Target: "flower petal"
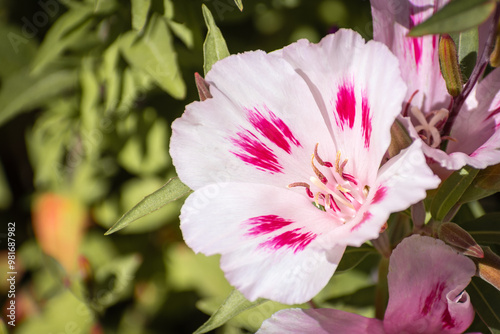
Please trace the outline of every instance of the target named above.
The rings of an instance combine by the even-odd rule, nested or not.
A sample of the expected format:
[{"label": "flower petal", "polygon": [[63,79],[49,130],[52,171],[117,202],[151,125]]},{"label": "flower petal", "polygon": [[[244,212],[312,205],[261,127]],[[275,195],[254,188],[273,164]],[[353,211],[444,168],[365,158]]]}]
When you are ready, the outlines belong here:
[{"label": "flower petal", "polygon": [[228,57],[216,63],[206,77],[212,98],[199,102],[194,102],[187,106],[184,115],[172,124],[173,132],[170,151],[180,179],[194,190],[209,184],[227,181],[265,183],[285,187],[290,183],[309,178],[311,172],[308,163],[316,143],[321,142],[324,148],[335,152],[328,130],[308,87],[304,81],[287,62],[275,55],[269,55],[261,51],[255,51]]},{"label": "flower petal", "polygon": [[408,86],[406,101],[408,101],[413,93],[418,90],[412,101],[412,105],[417,107],[425,113],[442,108],[448,108],[451,98],[447,92],[446,86],[440,70],[438,54],[438,35],[430,35],[419,37],[407,37],[409,30],[429,17],[448,2],[447,0],[411,0],[407,1],[393,0],[371,0],[374,36],[374,40],[382,42],[387,45],[390,49],[399,59],[403,78]]},{"label": "flower petal", "polygon": [[439,185],[440,180],[427,165],[425,158],[421,150],[422,142],[418,139],[407,148],[383,165],[365,203],[357,214],[356,218],[329,233],[332,243],[339,239],[347,245],[359,246],[366,241],[377,238],[382,227],[393,212],[402,211],[426,197],[426,190],[433,189]]},{"label": "flower petal", "polygon": [[387,333],[417,332],[422,333],[461,333],[469,327],[474,317],[474,312],[467,293],[463,291],[476,271],[473,261],[459,254],[440,240],[428,237],[415,235],[403,240],[393,252],[390,260],[388,280],[389,290],[389,301],[384,320],[384,326]]},{"label": "flower petal", "polygon": [[253,300],[262,297],[289,304],[306,302],[316,295],[326,284],[335,270],[346,246],[336,246],[324,243],[322,239],[323,234],[337,225],[325,212],[316,208],[307,197],[289,190],[267,185],[231,182],[226,184],[213,184],[197,190],[189,196],[181,211],[181,227],[185,241],[193,250],[207,255],[222,254],[221,267],[230,283],[243,293],[248,299]]},{"label": "flower petal", "polygon": [[333,309],[286,309],[278,312],[264,322],[259,330],[256,334],[280,334],[284,333],[295,334],[313,333],[318,334],[347,333],[352,334],[385,334],[381,320],[368,318],[355,314]]},{"label": "flower petal", "polygon": [[447,148],[448,158],[444,160],[438,160],[442,166],[453,170],[458,169],[467,164],[479,169],[486,168],[487,166],[500,163],[500,67],[492,72],[478,84],[476,88],[469,96],[466,101],[466,105],[462,109],[458,115],[450,135],[456,141],[449,141]]},{"label": "flower petal", "polygon": [[390,127],[401,110],[401,106],[406,92],[405,85],[401,78],[397,60],[383,44],[371,41],[367,43],[354,31],[343,29],[322,39],[319,44],[312,44],[303,39],[278,52],[304,77],[314,95],[324,117],[329,120],[329,127],[337,148],[343,156],[353,162],[346,165],[346,172],[355,176],[363,184],[368,184],[375,179],[378,166],[390,142]]}]

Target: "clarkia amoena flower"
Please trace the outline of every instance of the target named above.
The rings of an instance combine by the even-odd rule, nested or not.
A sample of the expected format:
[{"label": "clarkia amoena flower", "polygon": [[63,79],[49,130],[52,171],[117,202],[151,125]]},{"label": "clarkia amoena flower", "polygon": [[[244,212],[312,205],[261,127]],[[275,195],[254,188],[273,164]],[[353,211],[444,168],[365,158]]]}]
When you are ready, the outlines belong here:
[{"label": "clarkia amoena flower", "polygon": [[170,151],[180,179],[195,191],[186,201],[181,212],[181,227],[185,241],[194,250],[208,255],[221,254],[221,267],[230,283],[251,300],[262,297],[290,304],[308,301],[324,287],[334,272],[347,245],[359,246],[368,240],[376,238],[390,213],[403,210],[426,196],[426,190],[437,187],[439,180],[426,165],[420,139],[382,166],[381,162],[390,142],[390,128],[401,108],[407,88],[401,78],[397,60],[381,42],[366,42],[354,31],[342,30],[314,45],[304,39],[271,54],[259,51],[230,56],[216,63],[206,77],[212,98],[190,104],[181,118],[174,122]]},{"label": "clarkia amoena flower", "polygon": [[[371,0],[374,32],[374,40],[384,42],[399,59],[402,76],[408,87],[405,99],[406,104],[402,109],[402,115],[411,118],[410,133],[415,137],[422,137],[425,143],[422,149],[431,162],[437,162],[440,166],[450,170],[457,170],[467,164],[476,168],[483,168],[500,162],[500,68],[493,71],[475,86],[463,104],[449,134],[442,133],[449,116],[452,99],[448,93],[440,69],[438,51],[439,35],[430,35],[412,38],[407,36],[410,29],[428,18],[449,1],[442,0]],[[480,53],[488,32],[485,28],[492,26],[489,21],[487,27],[480,27]],[[444,151],[440,148],[443,141],[448,141]]]},{"label": "clarkia amoena flower", "polygon": [[388,277],[389,300],[384,320],[367,318],[359,315],[333,309],[290,309],[280,311],[264,322],[258,334],[288,333],[293,334],[329,334],[339,333],[362,334],[439,333],[447,334],[462,333],[470,326],[474,317],[474,311],[465,288],[469,283],[476,270],[473,261],[457,252],[440,240],[423,236],[414,235],[403,240],[396,248],[391,256]]}]

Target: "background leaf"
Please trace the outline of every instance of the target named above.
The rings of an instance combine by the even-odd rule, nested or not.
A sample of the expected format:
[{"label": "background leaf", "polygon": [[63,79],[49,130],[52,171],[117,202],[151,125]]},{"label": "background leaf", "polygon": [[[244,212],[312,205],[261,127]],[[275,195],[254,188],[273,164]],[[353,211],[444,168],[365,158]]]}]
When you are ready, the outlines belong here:
[{"label": "background leaf", "polygon": [[153,14],[144,34],[144,36],[139,36],[131,31],[122,38],[122,52],[129,63],[147,73],[153,78],[158,85],[173,97],[179,99],[184,99],[186,92],[185,84],[182,78],[177,60],[177,55],[174,49],[173,44],[172,35],[168,28],[165,18],[157,14]]},{"label": "background leaf", "polygon": [[40,106],[47,101],[58,95],[75,87],[77,83],[77,77],[76,72],[69,70],[64,70],[55,72],[42,76],[35,77],[29,74],[29,70],[25,69],[16,73],[5,80],[2,84],[0,92],[0,125],[4,123],[21,112],[29,110]]},{"label": "background leaf", "polygon": [[500,244],[500,230],[499,232],[498,227],[500,220],[500,213],[496,212],[497,213],[488,213],[477,219],[461,224],[461,227],[468,231],[471,236],[479,243],[493,243]]},{"label": "background leaf", "polygon": [[443,182],[441,184],[431,203],[431,207],[430,208],[432,216],[437,220],[441,221],[458,202],[461,197],[472,182],[479,171],[468,166],[466,166],[460,170],[456,171]]},{"label": "background leaf", "polygon": [[500,292],[490,285],[479,278],[473,277],[471,282],[466,289],[470,296],[474,308],[481,319],[488,327],[492,333],[496,334],[500,333]]},{"label": "background leaf", "polygon": [[129,211],[122,216],[105,234],[108,235],[121,230],[134,221],[150,213],[159,209],[170,202],[178,199],[188,194],[191,190],[186,186],[177,178],[172,178],[161,188],[146,197]]},{"label": "background leaf", "polygon": [[216,26],[215,21],[209,9],[203,4],[202,9],[205,22],[208,29],[207,35],[205,41],[203,45],[204,61],[204,71],[205,75],[209,72],[214,63],[230,55],[224,38],[219,28]]},{"label": "background leaf", "polygon": [[233,290],[224,302],[220,307],[211,317],[208,321],[199,328],[198,328],[194,334],[199,334],[206,333],[213,329],[217,328],[221,326],[229,320],[244,311],[254,307],[267,301],[263,299],[259,299],[253,302],[248,301],[239,291]]},{"label": "background leaf", "polygon": [[420,36],[430,34],[437,34],[464,31],[477,26],[484,22],[493,12],[497,3],[492,0],[455,0],[450,2],[424,22],[414,27],[409,34],[411,36]]}]

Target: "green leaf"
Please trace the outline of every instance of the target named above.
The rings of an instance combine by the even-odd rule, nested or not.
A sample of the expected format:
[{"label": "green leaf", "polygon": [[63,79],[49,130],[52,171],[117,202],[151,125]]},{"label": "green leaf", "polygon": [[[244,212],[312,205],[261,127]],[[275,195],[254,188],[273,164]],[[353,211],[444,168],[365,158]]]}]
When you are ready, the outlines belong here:
[{"label": "green leaf", "polygon": [[78,81],[76,72],[67,70],[55,72],[39,77],[35,77],[29,74],[27,68],[6,79],[2,84],[0,91],[0,125],[4,123],[21,112],[26,111],[39,106],[52,99],[64,91],[69,90],[75,87]]},{"label": "green leaf", "polygon": [[460,33],[459,34],[456,40],[458,48],[458,60],[465,80],[469,77],[476,63],[478,48],[478,31],[477,26],[473,28]]},{"label": "green leaf", "polygon": [[48,64],[55,60],[68,46],[83,39],[92,27],[92,23],[91,19],[93,9],[86,6],[79,6],[80,8],[74,9],[69,11],[64,14],[52,25],[40,47],[32,64],[32,69],[34,74],[38,74],[44,70]]},{"label": "green leaf", "polygon": [[443,182],[438,189],[430,207],[432,217],[439,221],[443,220],[450,211],[458,202],[460,198],[472,182],[479,171],[468,166],[466,166],[460,170],[456,171]]},{"label": "green leaf", "polygon": [[416,26],[410,31],[409,36],[415,37],[430,34],[437,34],[463,31],[477,26],[484,22],[492,13],[495,9],[496,3],[494,0],[454,0],[449,3],[424,22]]},{"label": "green leaf", "polygon": [[180,23],[170,20],[168,24],[174,35],[180,39],[186,46],[186,47],[191,48],[194,46],[194,39],[192,31],[184,24]]},{"label": "green leaf", "polygon": [[214,314],[210,318],[207,322],[206,322],[193,333],[198,334],[206,333],[212,330],[221,326],[229,320],[236,316],[242,312],[249,309],[261,304],[267,301],[263,299],[259,299],[253,302],[248,301],[239,291],[233,290],[224,302]]},{"label": "green leaf", "polygon": [[339,273],[353,269],[355,267],[370,254],[375,254],[377,253],[374,248],[368,245],[363,245],[359,247],[348,247],[344,253],[340,262],[336,270],[336,273]]},{"label": "green leaf", "polygon": [[121,230],[134,221],[146,215],[159,209],[165,205],[188,194],[188,193],[192,191],[177,178],[172,178],[161,188],[147,196],[129,211],[122,216],[104,235],[108,235]]},{"label": "green leaf", "polygon": [[242,0],[234,0],[235,2],[235,3],[241,12],[242,10],[243,12],[243,5]]},{"label": "green leaf", "polygon": [[478,243],[491,243],[500,244],[500,233],[499,226],[500,216],[500,212],[486,214],[479,218],[459,225],[466,230]]},{"label": "green leaf", "polygon": [[460,199],[460,203],[465,203],[481,199],[488,196],[500,191],[500,164],[496,165],[490,166],[485,169],[480,170],[476,177],[461,197]]},{"label": "green leaf", "polygon": [[132,66],[138,68],[147,73],[155,80],[158,85],[176,99],[184,99],[186,92],[186,87],[181,75],[179,66],[177,60],[177,55],[174,48],[172,35],[167,25],[166,19],[155,13],[152,17],[143,36],[139,36],[136,32],[130,32],[124,35],[121,43],[123,55]]},{"label": "green leaf", "polygon": [[29,64],[37,52],[37,44],[35,39],[29,39],[24,36],[20,27],[6,25],[5,23],[0,23],[0,48],[0,78],[4,78],[9,76],[29,65]]},{"label": "green leaf", "polygon": [[105,111],[114,110],[117,106],[120,101],[121,88],[122,72],[120,66],[120,62],[119,43],[115,40],[106,50],[103,55],[102,72],[101,74],[104,80],[106,89],[105,106]]},{"label": "green leaf", "polygon": [[492,333],[499,334],[500,332],[500,292],[489,284],[485,282],[481,279],[476,277],[473,277],[471,282],[466,289],[476,312],[484,323],[488,326]]},{"label": "green leaf", "polygon": [[151,4],[151,0],[131,0],[132,21],[132,25],[133,29],[138,31],[142,31],[146,23],[148,14]]},{"label": "green leaf", "polygon": [[203,3],[202,9],[205,22],[208,29],[207,35],[205,41],[203,45],[204,57],[204,71],[205,75],[209,72],[214,63],[230,55],[225,41],[220,29],[216,26],[215,21],[209,9]]},{"label": "green leaf", "polygon": [[97,294],[94,298],[94,302],[90,304],[97,312],[102,311],[133,293],[135,274],[142,262],[142,257],[138,254],[130,254],[108,262],[97,270],[95,276],[96,282],[102,286],[97,288]]},{"label": "green leaf", "polygon": [[135,174],[144,175],[157,173],[169,166],[171,161],[168,151],[168,140],[170,131],[169,126],[165,119],[156,116],[156,111],[150,107],[144,110],[142,114],[132,114],[124,121],[134,125],[123,135],[124,144],[118,155],[118,160],[123,167],[128,171]]}]

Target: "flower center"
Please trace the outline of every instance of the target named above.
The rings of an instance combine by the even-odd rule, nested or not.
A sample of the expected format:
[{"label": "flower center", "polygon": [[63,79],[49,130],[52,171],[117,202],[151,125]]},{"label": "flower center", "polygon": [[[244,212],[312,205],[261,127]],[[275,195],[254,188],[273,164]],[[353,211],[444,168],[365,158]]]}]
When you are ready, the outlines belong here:
[{"label": "flower center", "polygon": [[443,108],[435,111],[430,112],[427,116],[422,113],[418,107],[412,106],[411,111],[412,114],[419,123],[420,124],[415,124],[415,129],[423,141],[427,143],[430,147],[436,148],[440,145],[443,139],[452,139],[449,137],[442,137],[440,133],[442,129],[448,118],[449,112],[448,110]]},{"label": "flower center", "polygon": [[[318,144],[316,144],[311,160],[311,165],[314,175],[309,178],[310,183],[304,182],[295,182],[288,185],[287,188],[300,187],[304,187],[308,196],[314,200],[313,203],[316,207],[333,215],[339,220],[345,222],[353,218],[357,211],[362,205],[366,199],[369,190],[369,186],[362,187],[354,176],[347,173],[344,170],[348,162],[348,158],[341,161],[341,152],[338,150],[335,164],[322,160],[318,153]],[[315,164],[315,160],[320,165],[319,169]]]}]

